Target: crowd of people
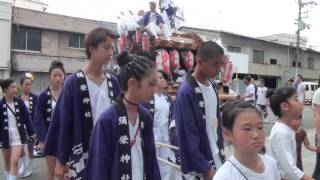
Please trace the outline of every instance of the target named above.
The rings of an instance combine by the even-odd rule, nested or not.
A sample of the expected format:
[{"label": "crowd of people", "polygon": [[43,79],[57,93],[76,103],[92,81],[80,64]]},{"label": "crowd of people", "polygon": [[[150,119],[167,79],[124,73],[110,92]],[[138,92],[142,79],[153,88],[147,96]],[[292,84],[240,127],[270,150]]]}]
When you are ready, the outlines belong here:
[{"label": "crowd of people", "polygon": [[[197,51],[195,68],[189,72],[177,91],[175,102],[165,91],[167,84],[167,74],[155,69],[154,62],[146,57],[135,55],[125,51],[119,54],[116,59],[120,69],[119,74],[115,75],[105,71],[104,67],[113,57],[115,35],[109,29],[95,28],[86,35],[85,45],[88,64],[80,70],[67,77],[62,62],[53,61],[48,72],[49,87],[38,96],[31,92],[32,77],[22,77],[21,81],[22,93],[17,97],[17,84],[11,79],[2,80],[0,84],[5,96],[0,100],[0,138],[7,180],[15,180],[17,176],[24,177],[32,175],[33,146],[38,145],[47,162],[47,180],[55,179],[122,180],[155,180],[160,179],[169,180],[172,176],[171,168],[162,162],[158,161],[157,157],[175,163],[181,167],[181,175],[175,177],[179,179],[228,180],[258,179],[277,180],[319,179],[320,164],[319,146],[310,144],[304,130],[300,128],[302,116],[303,102],[299,96],[300,80],[290,86],[268,90],[263,79],[258,87],[254,85],[250,76],[244,78],[246,89],[244,94],[238,95],[222,84],[216,83],[211,78],[217,76],[224,62],[225,53],[223,47],[212,41],[203,42]],[[304,173],[302,166],[301,149],[302,142],[309,150],[317,152],[317,161],[315,173],[312,177]],[[268,143],[265,143],[266,135],[263,126],[263,118],[267,116],[267,105],[278,118],[271,131]],[[312,102],[317,133],[317,142],[320,142],[320,90],[318,89]],[[226,141],[230,141],[235,150],[230,158],[226,158],[224,151]],[[179,147],[178,151],[156,146],[155,141],[165,144],[171,144]]]}]

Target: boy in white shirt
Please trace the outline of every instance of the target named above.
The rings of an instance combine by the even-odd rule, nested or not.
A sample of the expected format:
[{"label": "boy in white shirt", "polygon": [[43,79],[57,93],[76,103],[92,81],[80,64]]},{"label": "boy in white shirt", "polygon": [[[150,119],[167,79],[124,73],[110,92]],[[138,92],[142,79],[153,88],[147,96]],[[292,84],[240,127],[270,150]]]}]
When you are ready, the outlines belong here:
[{"label": "boy in white shirt", "polygon": [[268,89],[269,88],[265,87],[265,83],[264,79],[261,79],[260,81],[260,85],[262,86],[258,87],[257,94],[257,106],[261,112],[264,118],[266,118],[268,113],[267,112],[267,107],[266,109],[267,104],[267,100],[266,96]]},{"label": "boy in white shirt", "polygon": [[246,94],[242,95],[242,99],[243,99],[248,102],[254,105],[255,103],[255,89],[254,85],[249,82],[251,82],[251,78],[250,76],[246,76],[244,79],[244,83],[246,86],[245,93]]},{"label": "boy in white shirt", "polygon": [[297,167],[296,162],[297,157],[296,152],[296,146],[295,133],[291,126],[291,122],[295,119],[299,118],[302,113],[303,108],[303,104],[299,101],[297,93],[294,87],[284,87],[269,92],[267,96],[269,99],[269,103],[272,110],[275,115],[279,117],[279,120],[274,125],[271,130],[269,138],[269,147],[268,151],[273,158],[275,159],[280,170],[280,174],[282,179],[291,180],[297,180],[301,179],[306,180],[313,179],[312,177],[308,176],[302,171]]}]

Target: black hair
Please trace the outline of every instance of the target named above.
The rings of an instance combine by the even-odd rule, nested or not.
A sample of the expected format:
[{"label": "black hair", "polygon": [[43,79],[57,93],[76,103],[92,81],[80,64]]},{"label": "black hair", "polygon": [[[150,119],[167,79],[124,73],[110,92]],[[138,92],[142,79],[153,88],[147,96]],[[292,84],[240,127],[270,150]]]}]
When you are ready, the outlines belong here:
[{"label": "black hair", "polygon": [[20,82],[21,87],[26,79],[27,79],[32,81],[33,80],[29,77],[25,76],[21,78],[20,81]]},{"label": "black hair", "polygon": [[227,109],[227,111],[224,111],[222,117],[222,121],[223,127],[224,127],[229,130],[232,130],[235,123],[235,121],[238,115],[245,110],[250,109],[254,111],[261,117],[261,113],[255,106],[248,102],[241,100],[234,100],[236,101],[229,102],[229,103],[225,105],[225,109]]},{"label": "black hair", "polygon": [[299,79],[303,79],[303,76],[300,74],[296,75],[301,78]]},{"label": "black hair", "polygon": [[215,42],[211,41],[206,41],[201,44],[197,51],[197,56],[196,54],[197,59],[200,58],[204,60],[207,60],[216,58],[220,56],[224,55],[224,49],[219,45]]},{"label": "black hair", "polygon": [[49,75],[51,75],[51,72],[55,69],[60,69],[65,75],[65,70],[62,62],[60,61],[55,60],[53,61],[52,62],[49,68]]},{"label": "black hair", "polygon": [[6,90],[13,82],[14,84],[14,80],[10,79],[6,79],[4,80],[0,80],[0,85],[3,92],[5,92],[5,88]]},{"label": "black hair", "polygon": [[223,88],[223,92],[227,94],[229,94],[229,86],[222,86]]},{"label": "black hair", "polygon": [[162,70],[157,70],[158,73],[162,73],[161,74],[163,77],[167,82],[170,81],[170,80],[167,74]]},{"label": "black hair", "polygon": [[120,67],[120,73],[118,77],[120,82],[120,86],[122,91],[125,92],[128,90],[128,81],[130,78],[134,78],[138,81],[140,81],[144,76],[150,72],[150,71],[155,70],[154,65],[154,63],[147,58],[142,56],[139,56],[131,54],[126,51],[122,51],[117,57],[118,64]]},{"label": "black hair", "polygon": [[85,46],[86,50],[85,51],[88,59],[92,58],[91,57],[91,55],[90,48],[92,47],[97,48],[97,45],[100,43],[105,41],[107,37],[108,37],[114,40],[116,37],[114,33],[110,30],[105,28],[100,27],[92,30],[86,35],[85,40]]},{"label": "black hair", "polygon": [[250,84],[251,80],[251,76],[245,76],[244,79],[248,81]]},{"label": "black hair", "polygon": [[294,80],[291,78],[287,80],[289,81],[287,82],[292,82],[293,84]]},{"label": "black hair", "polygon": [[281,103],[287,102],[289,98],[296,94],[296,89],[293,87],[283,87],[281,88],[275,89],[271,89],[267,91],[267,93],[266,97],[269,98],[269,102],[271,109],[274,114],[280,118],[282,117],[281,108]]}]

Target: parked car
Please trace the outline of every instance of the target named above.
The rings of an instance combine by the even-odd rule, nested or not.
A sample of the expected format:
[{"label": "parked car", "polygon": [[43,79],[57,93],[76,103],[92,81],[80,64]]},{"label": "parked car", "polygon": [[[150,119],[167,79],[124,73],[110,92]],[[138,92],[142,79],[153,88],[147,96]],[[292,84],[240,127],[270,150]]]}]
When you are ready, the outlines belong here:
[{"label": "parked car", "polygon": [[318,87],[318,83],[316,82],[302,82],[302,83],[305,87],[305,102],[303,103],[307,104],[311,104],[312,103],[312,99],[314,94]]}]

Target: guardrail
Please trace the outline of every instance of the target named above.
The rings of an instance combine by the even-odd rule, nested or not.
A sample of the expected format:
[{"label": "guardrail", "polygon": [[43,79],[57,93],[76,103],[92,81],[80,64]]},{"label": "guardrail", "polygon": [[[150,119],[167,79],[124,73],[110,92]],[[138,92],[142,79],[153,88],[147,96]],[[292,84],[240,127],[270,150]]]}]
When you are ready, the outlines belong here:
[{"label": "guardrail", "polygon": [[[178,178],[178,177],[182,177],[181,170],[181,169],[180,165],[177,164],[168,160],[158,157],[157,156],[157,160],[160,162],[164,163],[164,164],[169,166],[172,170],[171,179],[178,180],[182,180],[182,178]],[[155,146],[158,147],[163,147],[168,148],[174,150],[179,150],[179,147],[172,145],[159,142],[155,142]]]},{"label": "guardrail", "polygon": [[156,147],[160,147],[160,146],[169,148],[175,150],[179,150],[179,147],[172,145],[159,142],[155,142]]}]

